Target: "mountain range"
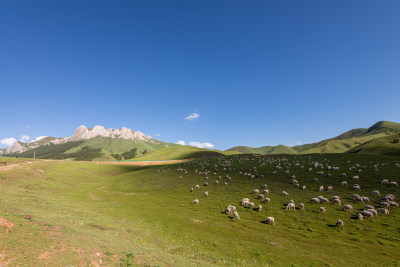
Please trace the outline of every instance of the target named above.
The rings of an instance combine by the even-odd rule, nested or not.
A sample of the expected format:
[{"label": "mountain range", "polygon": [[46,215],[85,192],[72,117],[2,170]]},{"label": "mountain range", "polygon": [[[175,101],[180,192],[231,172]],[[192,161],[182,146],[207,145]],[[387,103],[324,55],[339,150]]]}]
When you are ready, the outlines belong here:
[{"label": "mountain range", "polygon": [[242,153],[267,155],[280,154],[301,154],[324,153],[359,153],[393,155],[400,155],[400,123],[385,121],[380,121],[368,128],[352,129],[338,136],[318,142],[290,147],[284,145],[255,147],[241,146],[236,146],[224,151],[203,149],[163,142],[155,139],[139,131],[133,131],[124,127],[120,129],[106,129],[100,125],[93,128],[87,128],[82,125],[77,128],[73,135],[65,138],[45,137],[37,141],[27,142],[15,141],[11,147],[0,149],[0,155],[15,156],[30,158],[34,157],[60,159],[72,158],[78,160],[92,160],[96,158],[101,160],[152,159],[176,159],[209,155],[222,155]]}]

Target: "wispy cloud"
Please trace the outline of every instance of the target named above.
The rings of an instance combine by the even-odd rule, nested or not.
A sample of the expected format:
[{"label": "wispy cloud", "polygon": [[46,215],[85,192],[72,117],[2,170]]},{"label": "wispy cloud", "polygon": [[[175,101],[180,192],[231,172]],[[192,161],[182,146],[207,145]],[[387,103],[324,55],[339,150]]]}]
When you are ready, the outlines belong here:
[{"label": "wispy cloud", "polygon": [[14,138],[13,137],[9,138],[5,138],[1,140],[0,141],[1,144],[6,146],[8,147],[12,146],[12,144],[16,141],[18,141]]},{"label": "wispy cloud", "polygon": [[160,134],[158,133],[154,136],[156,137],[160,137]]},{"label": "wispy cloud", "polygon": [[304,143],[300,141],[295,142],[297,143],[291,144],[288,146],[294,146],[301,145]]},{"label": "wispy cloud", "polygon": [[200,142],[190,141],[189,144],[191,146],[202,148],[213,148],[214,146],[214,144],[207,142],[202,143]]},{"label": "wispy cloud", "polygon": [[186,145],[185,141],[181,140],[180,140],[175,143],[181,145]]},{"label": "wispy cloud", "polygon": [[29,136],[25,135],[21,135],[20,141],[23,142],[28,142],[31,138]]},{"label": "wispy cloud", "polygon": [[26,125],[25,128],[30,129],[33,127],[30,125]]},{"label": "wispy cloud", "polygon": [[185,120],[189,121],[193,121],[197,120],[200,116],[198,113],[195,112],[185,117]]}]

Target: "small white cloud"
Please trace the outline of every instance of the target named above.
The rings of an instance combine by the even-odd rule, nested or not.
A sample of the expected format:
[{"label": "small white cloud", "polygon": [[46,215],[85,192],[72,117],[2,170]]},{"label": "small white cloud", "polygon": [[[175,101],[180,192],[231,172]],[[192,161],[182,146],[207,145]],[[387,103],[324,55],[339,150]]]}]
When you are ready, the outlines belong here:
[{"label": "small white cloud", "polygon": [[30,139],[30,137],[26,135],[21,135],[20,141],[23,142],[28,142]]},{"label": "small white cloud", "polygon": [[14,138],[5,138],[1,140],[0,139],[0,143],[7,146],[7,147],[11,147],[15,141],[18,141]]},{"label": "small white cloud", "polygon": [[186,145],[186,143],[182,140],[180,140],[175,143],[181,145]]},{"label": "small white cloud", "polygon": [[190,143],[189,141],[189,145],[192,146],[202,148],[213,148],[214,146],[214,144],[207,142],[202,143],[200,142],[191,141]]},{"label": "small white cloud", "polygon": [[156,137],[160,137],[160,134],[158,133],[154,136]]},{"label": "small white cloud", "polygon": [[185,116],[185,120],[189,121],[193,121],[197,120],[200,116],[199,114],[195,112],[196,113],[193,113],[189,115],[186,117]]},{"label": "small white cloud", "polygon": [[31,129],[33,127],[29,125],[24,126],[28,129]]},{"label": "small white cloud", "polygon": [[300,141],[295,142],[297,143],[291,144],[288,146],[296,146],[301,145],[304,143]]},{"label": "small white cloud", "polygon": [[48,137],[46,136],[41,136],[37,137],[34,141],[33,139],[32,142],[38,141],[42,139]]}]

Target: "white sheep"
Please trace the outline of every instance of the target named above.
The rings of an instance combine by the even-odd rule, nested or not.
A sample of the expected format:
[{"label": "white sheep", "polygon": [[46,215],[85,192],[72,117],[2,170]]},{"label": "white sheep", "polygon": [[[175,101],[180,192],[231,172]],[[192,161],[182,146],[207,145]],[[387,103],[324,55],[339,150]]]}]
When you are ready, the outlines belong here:
[{"label": "white sheep", "polygon": [[200,200],[196,199],[191,203],[193,204],[195,204],[199,205],[199,201]]},{"label": "white sheep", "polygon": [[305,186],[307,185],[303,185],[302,188],[304,190],[306,190],[307,187]]},{"label": "white sheep", "polygon": [[203,195],[203,197],[208,197],[208,191],[205,191]]},{"label": "white sheep", "polygon": [[372,195],[375,195],[380,196],[380,192],[377,190],[373,190],[372,193]]},{"label": "white sheep", "polygon": [[246,206],[249,202],[249,198],[243,198],[241,205],[244,206]]},{"label": "white sheep", "polygon": [[259,189],[254,189],[253,192],[254,193],[257,195],[259,194]]},{"label": "white sheep", "polygon": [[288,203],[286,209],[287,210],[293,210],[291,209],[296,210],[295,208],[295,204],[293,203]]},{"label": "white sheep", "polygon": [[196,186],[193,188],[198,189],[201,187],[199,185],[194,185]]},{"label": "white sheep", "polygon": [[344,185],[348,186],[348,185],[347,181],[343,181],[339,184],[342,186],[346,186]]},{"label": "white sheep", "polygon": [[363,220],[363,216],[360,212],[358,215],[358,220],[362,220],[361,221]]},{"label": "white sheep", "polygon": [[282,194],[287,197],[288,195],[289,197],[289,193],[285,191],[282,191]]},{"label": "white sheep", "polygon": [[389,215],[389,211],[387,209],[383,208],[379,208],[378,211],[378,212],[382,213],[386,215]]},{"label": "white sheep", "polygon": [[324,207],[320,207],[320,211],[324,213],[325,215],[326,213],[326,208]]},{"label": "white sheep", "polygon": [[233,213],[233,217],[238,220],[240,220],[240,217],[238,213],[236,212],[238,211],[234,211]]},{"label": "white sheep", "polygon": [[271,224],[275,225],[275,221],[274,217],[267,217],[265,221],[266,224]]},{"label": "white sheep", "polygon": [[389,184],[389,180],[387,179],[383,179],[381,183],[384,184]]},{"label": "white sheep", "polygon": [[332,191],[333,189],[333,187],[332,186],[328,186],[327,189],[327,191]]},{"label": "white sheep", "polygon": [[269,190],[268,189],[264,189],[263,191],[265,195],[269,195]]},{"label": "white sheep", "polygon": [[261,202],[265,203],[269,203],[270,202],[270,198],[266,198]]},{"label": "white sheep", "polygon": [[324,191],[324,186],[320,186],[319,189],[320,192]]},{"label": "white sheep", "polygon": [[318,198],[313,198],[309,201],[312,203],[318,203],[319,204],[320,203],[320,199]]},{"label": "white sheep", "polygon": [[336,226],[338,226],[342,228],[344,227],[344,222],[342,220],[338,220],[336,223]]},{"label": "white sheep", "polygon": [[261,212],[262,210],[262,205],[258,205],[258,211]]},{"label": "white sheep", "polygon": [[332,203],[333,201],[333,204],[338,203],[336,204],[341,205],[341,200],[339,199],[333,199]]},{"label": "white sheep", "polygon": [[299,209],[305,210],[305,205],[303,203],[299,203]]},{"label": "white sheep", "polygon": [[343,206],[343,210],[353,210],[353,209],[352,205],[349,205],[347,204]]},{"label": "white sheep", "polygon": [[398,187],[398,183],[394,181],[393,181],[388,184],[391,185]]}]

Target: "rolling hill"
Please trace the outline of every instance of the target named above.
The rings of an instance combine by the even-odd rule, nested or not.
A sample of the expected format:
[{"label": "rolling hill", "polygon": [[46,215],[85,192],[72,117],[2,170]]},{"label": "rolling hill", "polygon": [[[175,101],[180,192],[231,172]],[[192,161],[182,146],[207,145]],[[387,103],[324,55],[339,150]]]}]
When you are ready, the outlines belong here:
[{"label": "rolling hill", "polygon": [[[237,146],[229,149],[226,151],[236,151],[248,154],[260,154],[264,155],[277,154],[301,154],[324,153],[342,153],[346,152],[359,153],[373,153],[396,154],[399,149],[396,145],[384,140],[390,140],[396,133],[400,133],[400,124],[398,123],[386,121],[380,121],[368,128],[363,128],[353,129],[333,138],[323,140],[319,142],[290,147],[281,145],[277,146],[265,146],[257,148],[242,146]],[[381,144],[386,149],[378,149]],[[363,146],[369,143],[372,143],[367,146]],[[386,151],[388,148],[390,152]]]}]

